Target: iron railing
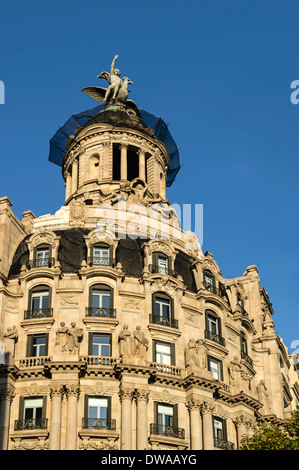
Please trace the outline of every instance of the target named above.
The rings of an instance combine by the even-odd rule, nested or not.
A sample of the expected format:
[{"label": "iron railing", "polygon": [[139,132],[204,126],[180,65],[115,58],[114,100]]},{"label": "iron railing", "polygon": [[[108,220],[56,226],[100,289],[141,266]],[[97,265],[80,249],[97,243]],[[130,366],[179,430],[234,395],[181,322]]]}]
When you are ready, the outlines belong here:
[{"label": "iron railing", "polygon": [[164,274],[169,276],[176,277],[176,271],[173,270],[169,268],[157,265],[149,265],[149,271],[153,274]]},{"label": "iron railing", "polygon": [[116,420],[114,419],[94,418],[83,418],[82,421],[82,428],[85,429],[91,429],[110,430],[115,430],[116,428]]},{"label": "iron railing", "polygon": [[215,342],[223,346],[225,346],[225,339],[219,335],[208,330],[205,330],[205,338]]},{"label": "iron railing", "polygon": [[106,257],[102,257],[92,256],[88,258],[88,264],[91,266],[105,266],[114,267],[115,265],[115,260],[114,258]]},{"label": "iron railing", "polygon": [[15,423],[14,430],[17,431],[29,430],[42,429],[47,429],[48,423],[48,419],[46,418],[37,418],[33,419],[24,419],[16,420]]},{"label": "iron railing", "polygon": [[116,316],[116,309],[107,308],[91,307],[87,307],[86,310],[86,316],[91,317],[100,317],[115,318]]},{"label": "iron railing", "polygon": [[149,314],[149,322],[154,324],[158,324],[163,326],[167,326],[169,327],[178,329],[178,320],[168,317],[160,316],[151,314],[150,316]]},{"label": "iron railing", "polygon": [[214,437],[214,447],[216,447],[225,450],[234,450],[234,445],[233,443],[226,440],[222,438],[216,437]]},{"label": "iron railing", "polygon": [[53,309],[51,308],[42,308],[38,309],[34,309],[26,310],[24,312],[24,319],[26,320],[30,319],[43,318],[48,318],[53,317]]},{"label": "iron railing", "polygon": [[55,262],[55,259],[53,258],[35,258],[32,260],[30,260],[28,264],[29,268],[46,267],[50,267],[54,266]]},{"label": "iron railing", "polygon": [[184,429],[172,426],[168,426],[154,423],[150,423],[150,433],[156,435],[164,436],[169,437],[183,439],[185,438],[185,431]]}]

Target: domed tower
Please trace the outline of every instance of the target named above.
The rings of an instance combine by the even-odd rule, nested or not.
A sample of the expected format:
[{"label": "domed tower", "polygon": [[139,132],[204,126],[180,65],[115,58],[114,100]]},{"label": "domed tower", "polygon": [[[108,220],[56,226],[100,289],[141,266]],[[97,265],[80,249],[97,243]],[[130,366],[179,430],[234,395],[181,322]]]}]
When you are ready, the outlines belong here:
[{"label": "domed tower", "polygon": [[203,254],[195,235],[183,231],[177,214],[166,197],[166,187],[171,185],[180,167],[177,147],[164,121],[139,108],[128,98],[130,79],[122,77],[115,67],[116,55],[109,73],[103,71],[98,77],[108,80],[108,88],[88,87],[82,91],[103,104],[71,117],[50,141],[50,161],[60,166],[65,184],[65,202],[54,215],[48,214],[36,218],[31,211],[24,212],[22,221],[13,214],[8,197],[0,198],[0,442],[3,449],[36,449],[69,450],[82,449],[135,450],[232,449],[238,446],[242,435],[251,433],[258,420],[282,421],[298,401],[298,376],[281,339],[274,331],[273,310],[267,294],[261,286],[256,266],[249,266],[243,275],[232,279],[225,279],[211,252]]}]

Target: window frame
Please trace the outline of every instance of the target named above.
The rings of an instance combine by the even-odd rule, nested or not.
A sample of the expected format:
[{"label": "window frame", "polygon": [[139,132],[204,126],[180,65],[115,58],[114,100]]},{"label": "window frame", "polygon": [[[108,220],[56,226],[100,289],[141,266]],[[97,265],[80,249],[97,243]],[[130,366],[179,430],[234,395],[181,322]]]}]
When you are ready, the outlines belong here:
[{"label": "window frame", "polygon": [[[208,355],[208,369],[211,373],[213,379],[216,380],[223,381],[223,361],[213,356]],[[211,362],[212,361],[213,361],[219,364],[218,365],[217,369],[219,377],[217,378],[213,377],[212,373]]]},{"label": "window frame", "polygon": [[[153,362],[165,365],[166,366],[175,366],[176,364],[175,345],[175,343],[168,342],[164,341],[157,340],[153,340]],[[165,363],[157,360],[157,345],[159,345],[159,344],[167,346],[169,346],[170,352],[170,364]]]},{"label": "window frame", "polygon": [[[95,332],[89,332],[88,341],[88,354],[89,356],[98,357],[112,357],[112,334],[107,333]],[[95,336],[98,336],[105,337],[109,338],[109,352],[110,352],[109,356],[95,355],[93,353],[93,344],[94,346],[93,340]]]}]

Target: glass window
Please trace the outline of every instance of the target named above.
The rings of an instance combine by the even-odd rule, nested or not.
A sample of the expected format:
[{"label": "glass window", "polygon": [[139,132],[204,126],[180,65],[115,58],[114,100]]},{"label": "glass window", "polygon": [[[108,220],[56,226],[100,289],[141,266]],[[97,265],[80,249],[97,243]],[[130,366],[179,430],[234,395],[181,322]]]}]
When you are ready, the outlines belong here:
[{"label": "glass window", "polygon": [[205,272],[204,275],[204,279],[205,287],[207,290],[212,292],[214,288],[214,279],[213,275],[207,272]]},{"label": "glass window", "polygon": [[108,399],[106,398],[89,398],[88,401],[88,419],[104,420],[106,425],[106,423],[108,416]]},{"label": "glass window", "polygon": [[41,313],[44,309],[48,309],[49,307],[49,291],[45,290],[45,291],[36,292],[32,292],[31,295],[31,308],[32,312]]},{"label": "glass window", "polygon": [[110,256],[110,250],[109,248],[99,247],[93,247],[93,264],[96,265],[109,266],[110,262],[109,260]]},{"label": "glass window", "polygon": [[35,335],[33,336],[32,347],[32,356],[35,357],[45,356],[46,354],[46,335]]},{"label": "glass window", "polygon": [[36,265],[37,267],[44,266],[48,266],[49,262],[49,248],[41,248],[36,250]]},{"label": "glass window", "polygon": [[105,335],[93,334],[92,337],[92,355],[95,356],[102,356],[109,357],[111,354],[111,338],[109,335]]},{"label": "glass window", "polygon": [[209,365],[212,377],[213,378],[217,380],[222,380],[221,373],[221,361],[218,360],[213,358],[210,358],[209,363]]},{"label": "glass window", "polygon": [[172,359],[171,349],[172,349],[170,344],[168,343],[156,342],[156,362],[163,364],[170,365],[171,365],[172,362],[171,357]]},{"label": "glass window", "polygon": [[157,414],[158,421],[158,425],[172,427],[174,423],[174,410],[173,406],[169,405],[162,405],[158,404],[158,416]]},{"label": "glass window", "polygon": [[156,316],[160,317],[169,318],[171,317],[171,301],[169,300],[157,297],[155,299],[155,312]]},{"label": "glass window", "polygon": [[162,256],[158,256],[158,272],[162,274],[167,274],[168,272],[168,258]]},{"label": "glass window", "polygon": [[207,318],[207,330],[211,333],[217,335],[219,334],[219,331],[218,318],[217,318],[212,315],[208,315]]},{"label": "glass window", "polygon": [[224,429],[223,422],[221,419],[215,418],[213,419],[214,437],[217,438],[219,440],[223,440],[224,438]]},{"label": "glass window", "polygon": [[43,398],[25,398],[24,401],[24,410],[23,419],[27,420],[36,419],[41,419],[42,417],[43,402]]},{"label": "glass window", "polygon": [[102,315],[110,315],[111,303],[111,291],[102,289],[93,289],[92,292],[92,313],[94,314],[98,313]]}]

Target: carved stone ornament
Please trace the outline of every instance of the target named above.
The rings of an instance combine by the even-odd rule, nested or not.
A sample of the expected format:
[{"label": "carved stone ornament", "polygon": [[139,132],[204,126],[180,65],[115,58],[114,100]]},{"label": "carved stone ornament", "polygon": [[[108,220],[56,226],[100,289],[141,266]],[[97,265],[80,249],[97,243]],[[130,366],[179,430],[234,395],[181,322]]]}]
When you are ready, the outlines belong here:
[{"label": "carved stone ornament", "polygon": [[62,352],[66,352],[76,354],[79,352],[79,343],[83,336],[83,328],[77,328],[75,322],[72,322],[70,328],[66,326],[64,322],[60,322],[60,328],[56,332],[56,337],[55,348]]}]

